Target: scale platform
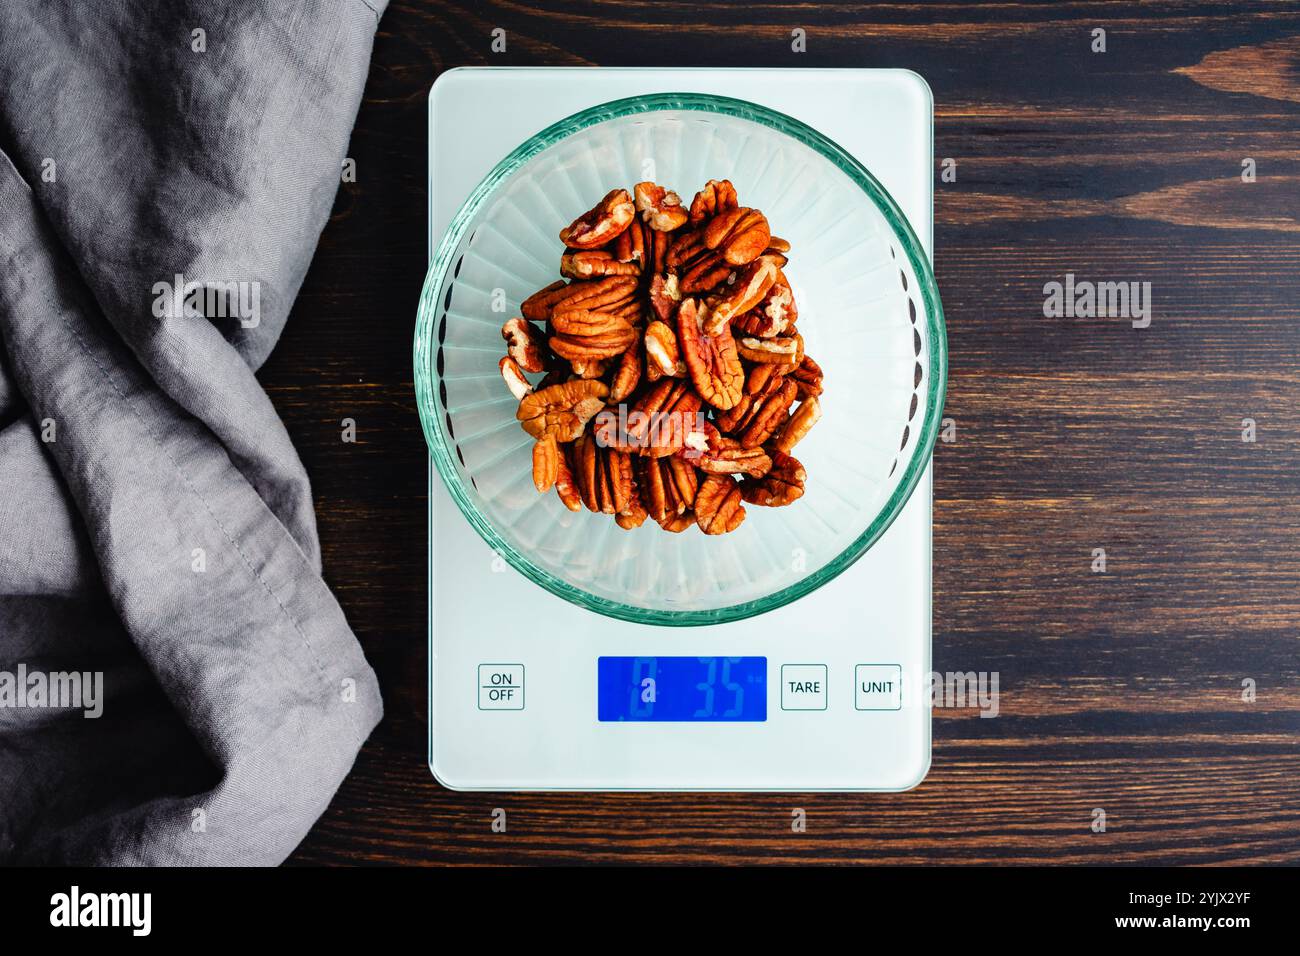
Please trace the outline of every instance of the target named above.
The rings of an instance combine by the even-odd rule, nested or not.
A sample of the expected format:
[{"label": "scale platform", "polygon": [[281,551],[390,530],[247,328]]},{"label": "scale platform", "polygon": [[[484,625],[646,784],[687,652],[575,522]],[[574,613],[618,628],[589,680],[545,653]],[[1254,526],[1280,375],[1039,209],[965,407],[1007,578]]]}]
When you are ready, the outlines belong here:
[{"label": "scale platform", "polygon": [[[931,650],[932,479],[928,466],[904,509],[881,539],[843,574],[804,598],[755,618],[719,625],[663,628],[616,620],[570,604],[523,577],[492,551],[465,520],[430,463],[429,498],[429,765],[439,783],[454,790],[897,791],[917,786],[929,769],[931,748],[928,684]],[[460,68],[442,74],[429,96],[429,239],[431,252],[465,198],[494,165],[519,143],[557,120],[602,102],[648,93],[701,92],[751,100],[807,122],[855,155],[893,195],[932,258],[932,99],[922,78],[903,70],[766,70],[559,68]],[[648,674],[662,687],[698,689],[699,699],[674,708],[661,702],[651,718],[627,690],[642,685]]]}]

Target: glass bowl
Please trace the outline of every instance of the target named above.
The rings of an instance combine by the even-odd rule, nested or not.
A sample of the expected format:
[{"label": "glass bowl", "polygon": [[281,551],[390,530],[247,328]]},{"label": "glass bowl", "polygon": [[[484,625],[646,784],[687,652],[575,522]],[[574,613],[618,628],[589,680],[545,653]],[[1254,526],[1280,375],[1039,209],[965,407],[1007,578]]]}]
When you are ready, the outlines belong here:
[{"label": "glass bowl", "polygon": [[[932,271],[912,229],[892,198],[865,168],[831,140],[791,117],[736,98],[684,93],[633,97],[586,109],[539,132],[506,156],[472,192],[444,234],[428,272],[419,307],[414,356],[418,407],[432,458],[455,503],[489,546],[529,579],[570,602],[612,617],[654,625],[715,624],[760,614],[806,595],[841,573],[878,541],[905,504],[931,456],[941,410],[947,369],[942,310]],[[747,507],[747,518],[736,531],[725,535],[669,534],[650,521],[635,531],[623,531],[608,515],[567,511],[554,492],[538,495],[531,480],[531,440],[515,419],[516,404],[497,371],[505,346],[499,329],[528,295],[559,278],[560,230],[612,189],[650,179],[689,199],[709,178],[731,179],[743,205],[757,207],[792,248],[786,274],[794,291],[807,352],[824,368],[823,417],[794,451],[808,473],[805,496],[784,508]]]}]

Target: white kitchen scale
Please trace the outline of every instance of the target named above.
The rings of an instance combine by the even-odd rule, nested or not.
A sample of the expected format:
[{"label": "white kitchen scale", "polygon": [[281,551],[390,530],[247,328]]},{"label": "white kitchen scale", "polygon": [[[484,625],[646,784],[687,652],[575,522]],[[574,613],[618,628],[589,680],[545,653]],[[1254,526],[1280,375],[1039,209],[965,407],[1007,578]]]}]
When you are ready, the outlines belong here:
[{"label": "white kitchen scale", "polygon": [[[895,522],[861,559],[817,591],[775,610],[734,623],[689,627],[658,627],[618,620],[571,604],[530,581],[494,554],[461,513],[431,463],[429,486],[429,765],[439,783],[454,790],[897,791],[918,785],[930,765],[931,554],[932,488],[929,465]],[[503,155],[549,124],[601,102],[650,93],[699,92],[750,100],[802,120],[841,145],[873,173],[905,212],[928,257],[932,255],[932,100],[922,78],[904,70],[766,70],[555,68],[462,68],[441,75],[429,97],[429,237],[431,253],[461,204]],[[677,710],[661,704],[656,719],[645,719],[625,690],[652,672],[663,689],[700,689],[700,699]]]}]

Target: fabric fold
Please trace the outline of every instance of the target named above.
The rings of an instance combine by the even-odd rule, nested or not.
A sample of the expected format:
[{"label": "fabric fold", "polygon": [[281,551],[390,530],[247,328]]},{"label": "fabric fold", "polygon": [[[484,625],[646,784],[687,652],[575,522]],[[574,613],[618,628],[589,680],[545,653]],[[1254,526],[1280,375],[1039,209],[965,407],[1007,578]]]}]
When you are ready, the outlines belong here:
[{"label": "fabric fold", "polygon": [[[289,854],[326,806],[382,711],[377,683],[321,573],[309,481],[285,430],[254,376],[282,329],[330,209],[366,72],[380,5],[354,0],[82,3],[10,0],[0,14],[0,259],[0,383],[0,784],[0,861],[132,864],[274,864]],[[103,682],[102,715],[45,706],[5,707],[3,677],[27,672],[97,674]]]}]

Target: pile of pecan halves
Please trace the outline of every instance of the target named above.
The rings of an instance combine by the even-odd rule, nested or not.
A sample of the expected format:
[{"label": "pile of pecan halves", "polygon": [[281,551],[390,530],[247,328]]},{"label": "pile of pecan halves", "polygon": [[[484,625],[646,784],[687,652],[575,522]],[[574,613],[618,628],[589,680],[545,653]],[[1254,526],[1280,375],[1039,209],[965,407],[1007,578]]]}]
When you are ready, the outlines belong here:
[{"label": "pile of pecan halves", "polygon": [[[648,181],[609,192],[596,206],[562,230],[561,279],[529,297],[502,330],[509,352],[500,362],[501,375],[519,403],[517,418],[533,439],[533,480],[540,493],[554,487],[567,509],[609,513],[624,530],[638,527],[649,517],[666,530],[679,533],[694,523],[709,536],[734,531],[746,517],[743,503],[782,507],[802,496],[807,473],[790,452],[820,417],[821,369],[804,351],[793,294],[784,274],[790,244],[772,235],[762,212],[741,206],[731,182],[711,180],[686,208],[678,195]],[[544,374],[534,387],[524,373]]]}]

